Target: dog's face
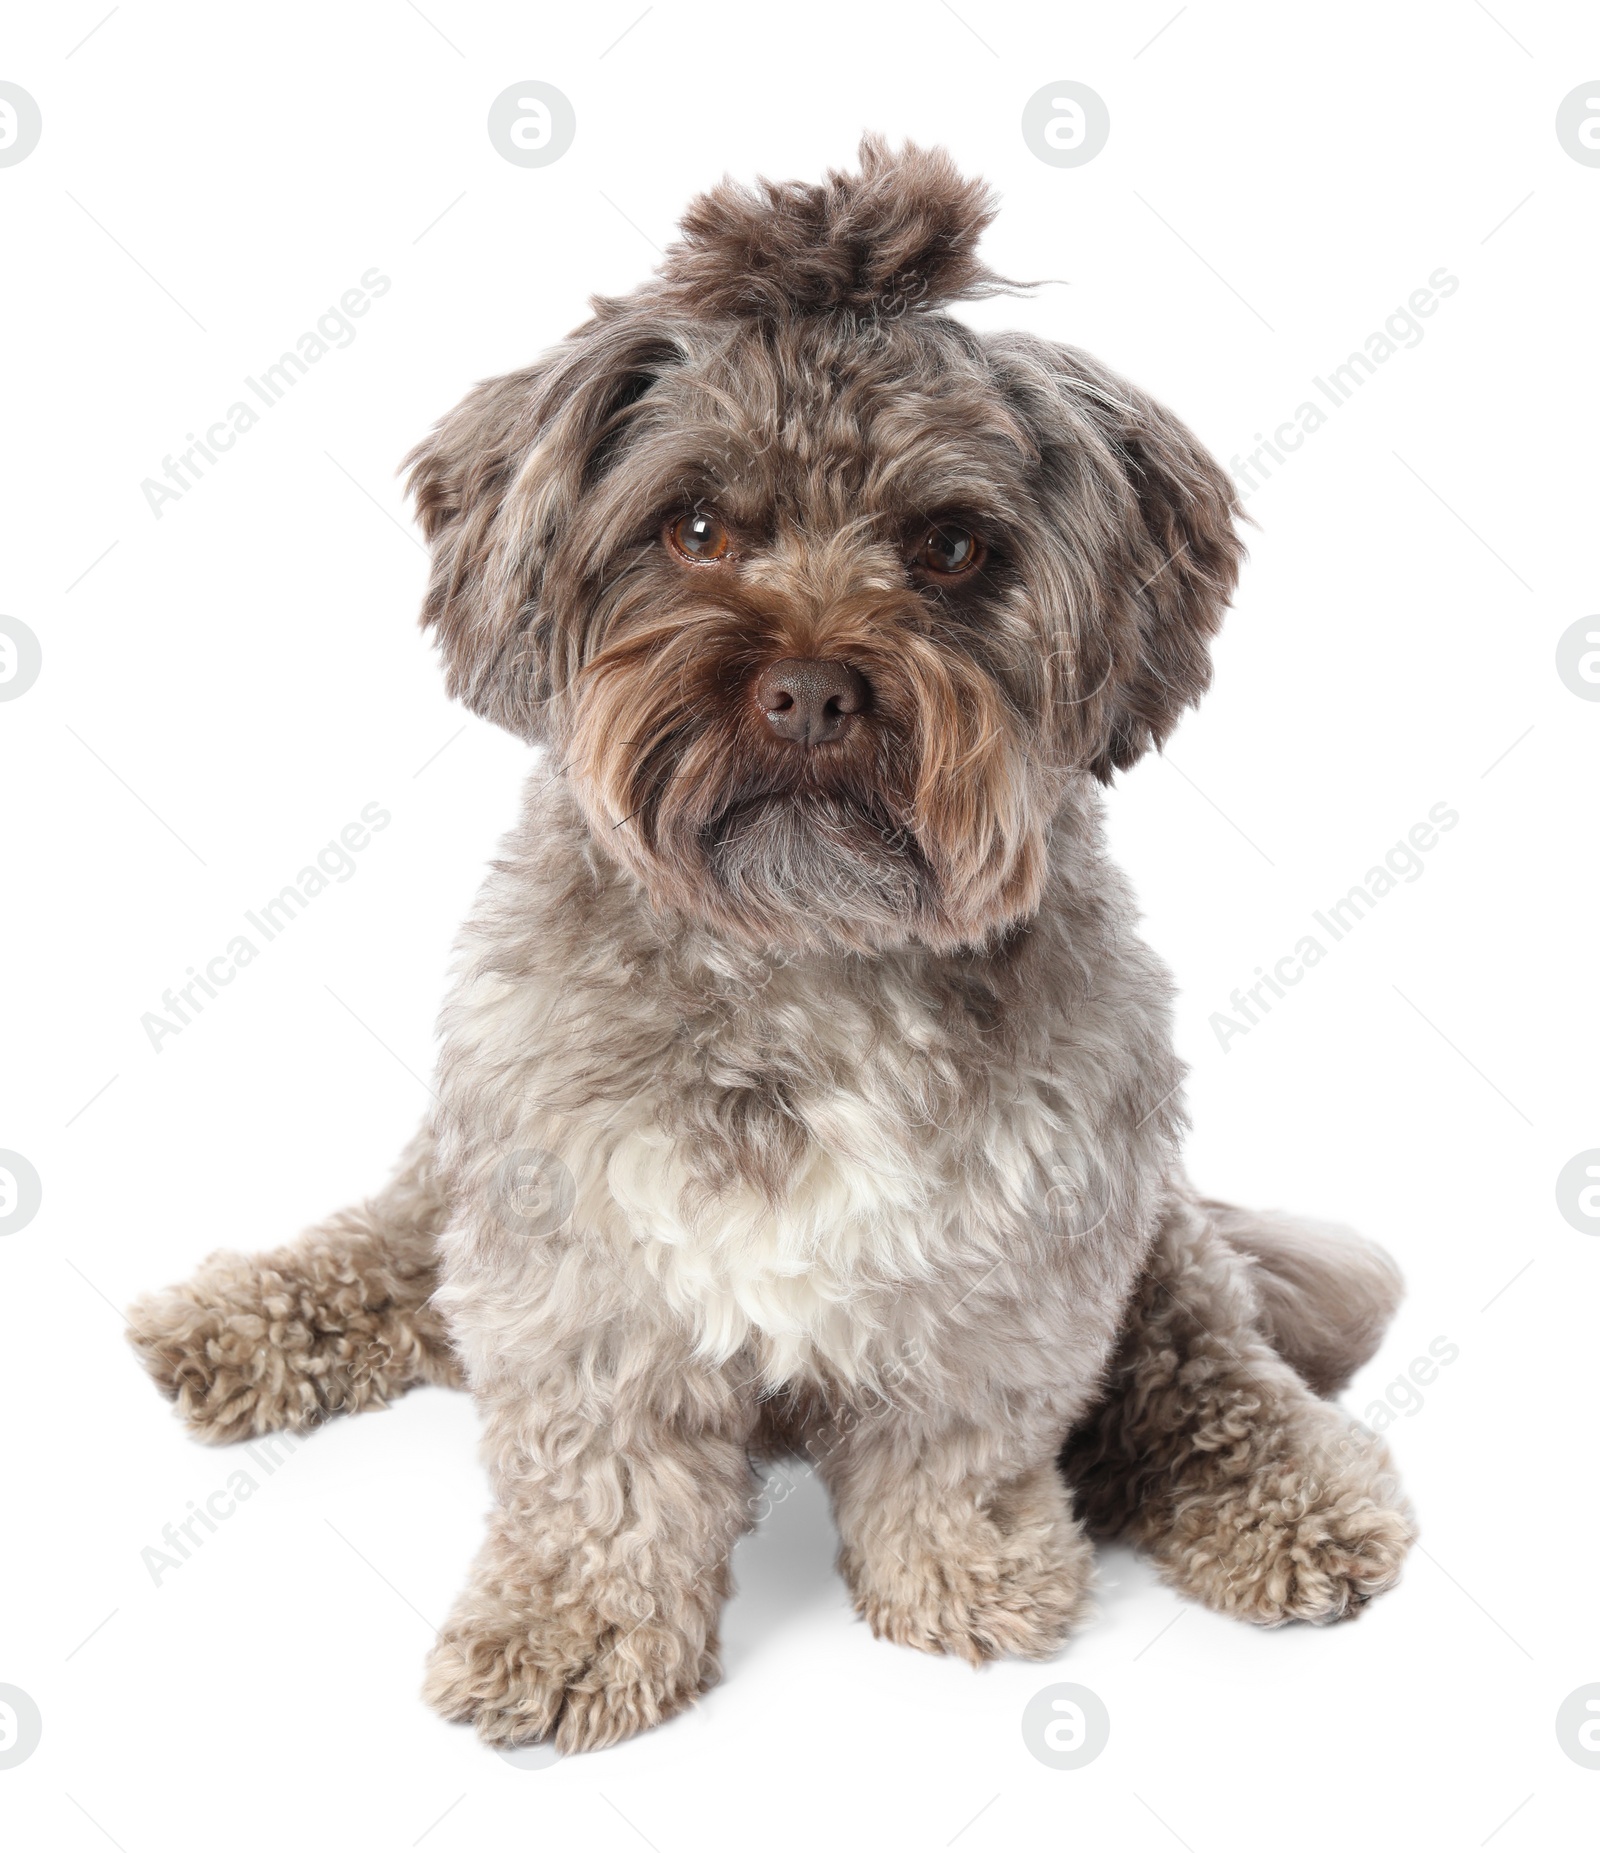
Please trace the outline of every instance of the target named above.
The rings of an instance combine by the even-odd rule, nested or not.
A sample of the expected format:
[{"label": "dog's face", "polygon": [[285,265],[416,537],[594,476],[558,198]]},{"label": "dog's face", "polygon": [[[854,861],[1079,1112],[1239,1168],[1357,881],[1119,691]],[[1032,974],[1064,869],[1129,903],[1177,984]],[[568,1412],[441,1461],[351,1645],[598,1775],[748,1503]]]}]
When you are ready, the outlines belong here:
[{"label": "dog's face", "polygon": [[653,902],[762,948],[979,945],[1038,906],[1051,818],[1073,771],[1109,776],[1163,736],[1208,680],[1208,651],[1240,559],[1228,480],[1175,420],[1082,355],[1023,336],[980,336],[926,305],[993,286],[970,252],[990,208],[942,157],[866,144],[862,175],[748,196],[723,187],[695,206],[660,280],[627,299],[597,304],[597,317],[534,369],[480,386],[413,456],[413,491],[436,558],[424,619],[439,630],[453,686],[477,711],[553,748],[602,847],[639,877]]}]

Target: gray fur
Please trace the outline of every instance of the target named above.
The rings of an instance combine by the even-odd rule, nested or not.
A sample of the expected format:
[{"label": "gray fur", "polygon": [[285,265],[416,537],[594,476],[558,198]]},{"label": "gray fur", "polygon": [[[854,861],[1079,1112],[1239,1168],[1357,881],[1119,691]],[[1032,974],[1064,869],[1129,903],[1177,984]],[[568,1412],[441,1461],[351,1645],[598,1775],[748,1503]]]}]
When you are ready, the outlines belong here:
[{"label": "gray fur", "polygon": [[[430,1661],[429,1698],[494,1741],[596,1747],[673,1712],[712,1679],[730,1545],[751,1520],[751,1456],[804,1449],[831,1488],[851,1595],[878,1633],[934,1651],[1050,1655],[1085,1605],[1090,1572],[1084,1525],[1137,1537],[1181,1588],[1256,1620],[1335,1619],[1393,1580],[1412,1534],[1384,1457],[1318,1398],[1371,1350],[1398,1288],[1383,1257],[1195,1198],[1178,1160],[1184,1117],[1166,972],[1138,938],[1133,898],[1104,853],[1100,784],[1164,737],[1209,681],[1209,648],[1243,558],[1230,483],[1179,421],[1086,356],[1033,337],[977,335],[941,306],[999,285],[974,254],[992,203],[942,155],[866,143],[861,174],[745,194],[727,184],[693,208],[660,276],[596,314],[541,363],[475,389],[409,460],[434,565],[424,612],[461,698],[541,749],[523,809],[466,925],[443,1022],[437,1111],[385,1196],[258,1266],[230,1256],[136,1312],[135,1340],[197,1428],[215,1437],[315,1419],[339,1406],[353,1357],[379,1347],[362,1385],[464,1376],[481,1405],[497,1505],[476,1570]],[[780,658],[839,658],[870,684],[871,704],[828,746],[798,748],[762,726],[751,680]],[[932,522],[966,527],[988,551],[959,585],[920,571],[913,541]],[[710,509],[733,536],[725,559],[688,563],[667,542],[679,515]]]}]

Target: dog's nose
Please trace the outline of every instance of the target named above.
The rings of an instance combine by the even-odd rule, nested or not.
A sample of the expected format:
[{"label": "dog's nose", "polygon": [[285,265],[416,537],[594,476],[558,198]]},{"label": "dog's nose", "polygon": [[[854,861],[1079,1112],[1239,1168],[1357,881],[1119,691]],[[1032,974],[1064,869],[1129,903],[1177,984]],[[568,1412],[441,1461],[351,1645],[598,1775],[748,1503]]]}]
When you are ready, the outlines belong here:
[{"label": "dog's nose", "polygon": [[785,659],[770,666],[755,681],[755,696],[769,729],[780,738],[808,746],[835,740],[846,730],[852,717],[866,709],[870,694],[869,683],[859,671],[843,661],[811,659]]}]

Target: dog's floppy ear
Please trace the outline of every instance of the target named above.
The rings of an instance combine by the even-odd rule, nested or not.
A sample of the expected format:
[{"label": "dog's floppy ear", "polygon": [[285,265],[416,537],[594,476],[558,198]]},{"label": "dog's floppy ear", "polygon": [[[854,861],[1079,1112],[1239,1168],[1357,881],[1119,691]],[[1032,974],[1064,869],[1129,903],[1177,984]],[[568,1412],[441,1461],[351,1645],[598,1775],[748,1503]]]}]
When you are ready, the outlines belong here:
[{"label": "dog's floppy ear", "polygon": [[530,740],[542,737],[545,706],[573,665],[565,659],[560,615],[542,595],[550,553],[575,523],[581,497],[602,475],[625,434],[628,416],[676,350],[660,324],[603,311],[534,366],[480,383],[406,458],[407,485],[433,559],[421,617],[441,645],[450,692],[479,714]]},{"label": "dog's floppy ear", "polygon": [[1059,700],[1067,753],[1105,782],[1166,739],[1186,707],[1198,701],[1211,680],[1210,641],[1219,629],[1246,553],[1235,523],[1244,518],[1230,478],[1187,428],[1155,401],[1077,350],[1022,335],[988,337],[988,349],[1002,387],[1022,412],[1037,447],[1037,480],[1041,514],[1054,532],[1065,568],[1051,578],[1064,632]]}]

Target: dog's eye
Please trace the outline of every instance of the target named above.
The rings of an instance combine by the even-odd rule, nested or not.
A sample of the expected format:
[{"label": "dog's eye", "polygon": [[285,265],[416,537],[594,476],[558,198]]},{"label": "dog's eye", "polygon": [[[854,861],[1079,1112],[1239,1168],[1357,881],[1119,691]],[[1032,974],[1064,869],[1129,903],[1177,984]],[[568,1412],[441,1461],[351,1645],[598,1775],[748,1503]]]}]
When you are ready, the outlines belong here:
[{"label": "dog's eye", "polygon": [[723,559],[729,552],[730,538],[724,523],[713,511],[697,510],[678,517],[667,525],[665,535],[670,548],[682,558],[696,564],[709,564]]},{"label": "dog's eye", "polygon": [[911,565],[936,578],[950,579],[962,577],[976,569],[983,561],[986,549],[981,539],[966,529],[950,524],[940,524],[927,529],[911,553]]}]

